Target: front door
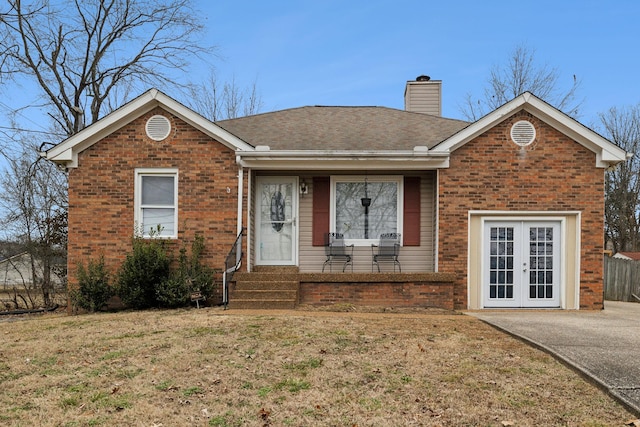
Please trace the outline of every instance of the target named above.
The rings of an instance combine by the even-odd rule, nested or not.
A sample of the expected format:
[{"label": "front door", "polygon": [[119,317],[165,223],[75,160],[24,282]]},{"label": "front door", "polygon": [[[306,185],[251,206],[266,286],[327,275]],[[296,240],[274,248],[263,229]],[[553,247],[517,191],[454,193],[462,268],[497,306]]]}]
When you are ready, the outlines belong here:
[{"label": "front door", "polygon": [[297,177],[257,177],[257,183],[255,204],[256,246],[256,265],[297,265],[297,227],[296,223],[297,207]]},{"label": "front door", "polygon": [[560,276],[560,222],[554,221],[486,221],[484,228],[483,261],[483,303],[485,308],[498,307],[560,307]]}]

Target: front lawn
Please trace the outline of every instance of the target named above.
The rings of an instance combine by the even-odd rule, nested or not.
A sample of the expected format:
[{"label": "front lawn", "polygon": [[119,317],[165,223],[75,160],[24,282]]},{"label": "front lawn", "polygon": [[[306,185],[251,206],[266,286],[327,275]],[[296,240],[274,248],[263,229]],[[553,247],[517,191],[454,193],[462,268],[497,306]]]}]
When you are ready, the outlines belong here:
[{"label": "front lawn", "polygon": [[471,317],[453,314],[328,312],[324,311],[248,312],[208,308],[202,309],[107,313],[75,316],[45,315],[14,321],[0,318],[0,424],[16,426],[36,425],[49,426],[356,426],[598,426],[621,425],[635,417],[598,388],[550,356],[500,332]]}]

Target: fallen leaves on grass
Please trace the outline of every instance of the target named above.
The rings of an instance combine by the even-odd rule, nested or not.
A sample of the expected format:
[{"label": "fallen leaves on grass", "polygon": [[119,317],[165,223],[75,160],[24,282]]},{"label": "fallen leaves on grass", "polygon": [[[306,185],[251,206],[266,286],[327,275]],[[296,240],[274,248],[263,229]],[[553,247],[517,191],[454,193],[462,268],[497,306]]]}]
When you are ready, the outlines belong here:
[{"label": "fallen leaves on grass", "polygon": [[0,334],[4,337],[0,368],[0,424],[9,426],[30,425],[139,425],[139,420],[152,420],[156,425],[263,426],[279,425],[348,426],[385,425],[497,425],[507,422],[520,426],[557,425],[620,425],[634,417],[606,394],[546,354],[500,332],[471,317],[441,313],[398,312],[382,313],[302,311],[275,314],[268,312],[246,313],[211,309],[109,313],[68,317],[44,316],[36,319],[0,324]]}]

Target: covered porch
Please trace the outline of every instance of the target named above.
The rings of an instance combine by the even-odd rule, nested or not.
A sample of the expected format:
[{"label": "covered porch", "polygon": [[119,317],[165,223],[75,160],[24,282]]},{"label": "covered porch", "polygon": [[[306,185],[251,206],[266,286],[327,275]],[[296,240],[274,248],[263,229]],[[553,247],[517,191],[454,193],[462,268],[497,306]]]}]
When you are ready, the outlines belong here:
[{"label": "covered porch", "polygon": [[[380,171],[358,174],[333,171],[309,173],[295,171],[288,173],[271,174],[264,171],[249,172],[250,193],[248,198],[247,256],[246,263],[249,272],[257,267],[276,266],[292,266],[304,273],[337,272],[370,273],[380,268],[375,257],[382,243],[380,237],[386,233],[396,235],[399,248],[398,270],[408,273],[436,272],[436,191],[437,173],[431,170],[406,172]],[[341,234],[352,261],[346,266],[335,263],[327,265],[327,237],[329,233]],[[393,265],[382,266],[381,271],[396,271]],[[364,207],[363,200],[368,200],[370,204]]]}]

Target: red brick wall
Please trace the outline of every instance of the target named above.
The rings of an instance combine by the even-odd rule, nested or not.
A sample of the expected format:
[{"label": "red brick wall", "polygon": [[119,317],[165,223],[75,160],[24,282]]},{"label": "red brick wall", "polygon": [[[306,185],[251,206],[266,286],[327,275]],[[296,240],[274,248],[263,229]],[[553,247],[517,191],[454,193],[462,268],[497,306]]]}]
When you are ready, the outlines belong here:
[{"label": "red brick wall", "polygon": [[382,280],[370,283],[356,282],[337,282],[333,281],[329,282],[306,282],[301,279],[299,291],[299,303],[314,305],[351,304],[364,306],[405,307],[434,307],[453,310],[453,282],[449,281],[444,276],[442,281],[422,281],[410,280],[406,282],[396,282],[392,281],[386,282]]},{"label": "red brick wall", "polygon": [[[176,250],[186,241],[189,245],[196,233],[204,235],[206,248],[202,262],[221,271],[226,255],[236,238],[237,222],[238,168],[234,152],[179,119],[160,109],[156,108],[90,147],[79,155],[79,167],[69,171],[69,237],[68,248],[69,282],[75,284],[76,265],[103,254],[108,267],[114,274],[131,248],[131,240],[134,229],[134,181],[136,168],[178,168],[178,239],[170,243]],[[172,134],[163,141],[153,141],[145,135],[145,123],[153,114],[163,114],[172,121]],[[247,181],[245,178],[245,197]]]},{"label": "red brick wall", "polygon": [[[452,153],[449,168],[439,170],[439,271],[455,273],[457,277],[454,293],[455,308],[467,308],[467,293],[468,211],[473,210],[525,211],[578,211],[582,212],[581,225],[580,308],[585,309],[601,309],[603,305],[603,263],[602,259],[604,208],[604,169],[595,167],[595,154],[526,112],[521,111]],[[524,119],[529,120],[536,128],[536,141],[523,152],[510,140],[510,130],[513,123]]]}]

